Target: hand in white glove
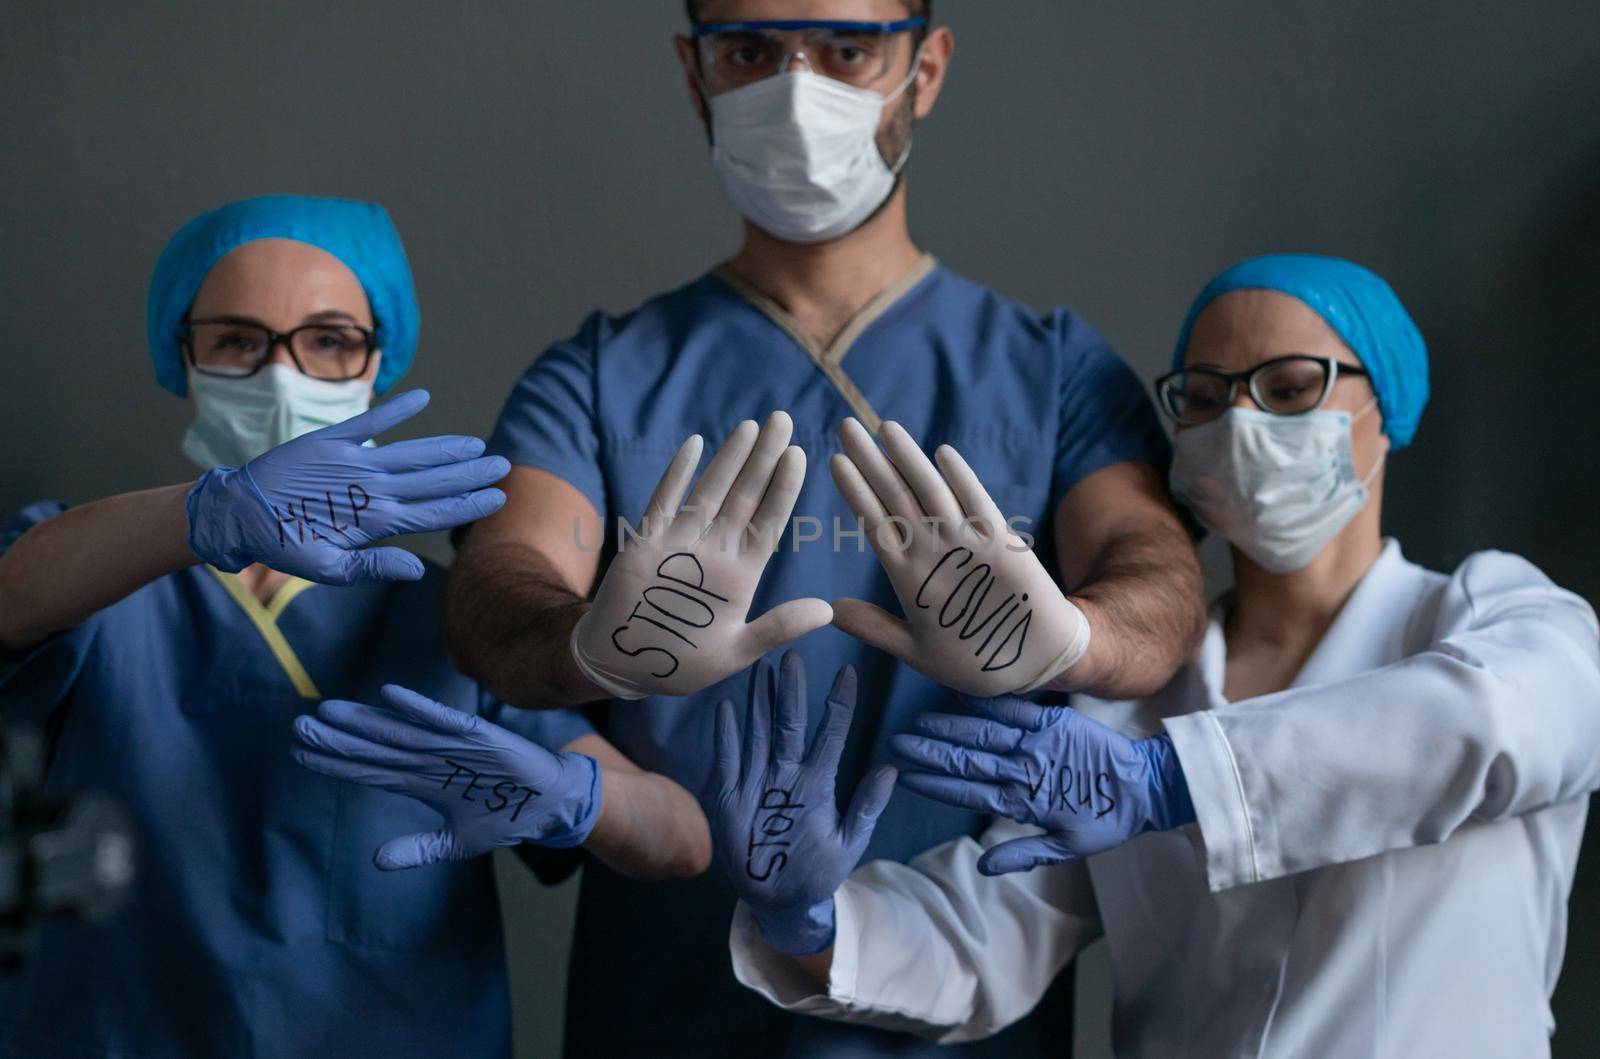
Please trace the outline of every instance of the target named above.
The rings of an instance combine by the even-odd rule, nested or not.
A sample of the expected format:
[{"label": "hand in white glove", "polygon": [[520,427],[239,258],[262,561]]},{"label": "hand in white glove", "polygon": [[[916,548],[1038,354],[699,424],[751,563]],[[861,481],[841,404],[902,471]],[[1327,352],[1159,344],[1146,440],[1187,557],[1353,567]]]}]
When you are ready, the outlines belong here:
[{"label": "hand in white glove", "polygon": [[793,425],[786,414],[777,410],[759,431],[754,420],[739,423],[678,509],[701,458],[702,439],[696,434],[680,448],[651,498],[637,537],[625,535],[591,606],[575,627],[571,640],[574,659],[591,682],[618,698],[691,694],[750,666],[767,652],[829,623],[833,614],[827,602],[813,597],[787,601],[747,624],[751,602],[769,557],[779,544],[805,477],[805,452],[788,444]]},{"label": "hand in white glove", "polygon": [[891,654],[949,688],[979,696],[1030,691],[1045,684],[1079,660],[1087,650],[1090,634],[1086,617],[1066,597],[1025,542],[1007,527],[1004,516],[961,456],[947,444],[936,451],[937,468],[899,424],[885,421],[879,433],[888,458],[861,424],[849,418],[838,428],[843,449],[829,464],[839,490],[859,518],[907,616],[905,621],[861,600],[834,600],[834,625]]}]

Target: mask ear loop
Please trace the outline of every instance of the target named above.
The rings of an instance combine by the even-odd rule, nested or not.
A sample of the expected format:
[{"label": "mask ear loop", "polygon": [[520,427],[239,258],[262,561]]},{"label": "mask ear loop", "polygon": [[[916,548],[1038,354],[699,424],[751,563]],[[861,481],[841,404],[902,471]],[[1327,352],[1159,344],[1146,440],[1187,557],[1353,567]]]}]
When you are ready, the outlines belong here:
[{"label": "mask ear loop", "polygon": [[[1387,445],[1368,473],[1361,478],[1360,482],[1363,489],[1368,489],[1372,480],[1376,477],[1386,461],[1388,450]],[[1377,408],[1379,402],[1375,392],[1373,397],[1355,413],[1351,416],[1349,427],[1352,433],[1355,423]],[[1319,410],[1332,393],[1336,381],[1339,362],[1335,358],[1333,362],[1333,373],[1328,380],[1326,389],[1318,405]]]},{"label": "mask ear loop", "polygon": [[[1371,483],[1385,463],[1388,453],[1387,445],[1366,475],[1362,477],[1361,484],[1364,489],[1369,488]],[[1370,401],[1351,417],[1350,426],[1353,432],[1354,424],[1373,410],[1378,407],[1378,400],[1375,395]],[[1387,435],[1382,435],[1387,441]]]},{"label": "mask ear loop", "polygon": [[[914,80],[919,71],[921,54],[923,43],[919,42],[913,54],[910,70],[907,75],[894,90],[884,97],[885,108],[898,97]],[[890,168],[890,173],[897,176],[908,160],[911,150],[913,137],[908,134],[906,143],[898,159]]]}]

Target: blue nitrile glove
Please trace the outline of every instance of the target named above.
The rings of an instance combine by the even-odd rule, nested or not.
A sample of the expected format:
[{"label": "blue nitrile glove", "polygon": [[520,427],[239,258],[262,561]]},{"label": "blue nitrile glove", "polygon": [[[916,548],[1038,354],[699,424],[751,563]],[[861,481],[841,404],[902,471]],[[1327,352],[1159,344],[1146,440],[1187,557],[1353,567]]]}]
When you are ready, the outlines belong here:
[{"label": "blue nitrile glove", "polygon": [[257,561],[277,571],[328,584],[349,584],[379,580],[417,580],[424,574],[421,559],[398,547],[363,549],[370,542],[401,534],[431,532],[469,523],[496,511],[505,501],[504,493],[492,486],[510,471],[503,456],[483,457],[484,442],[469,436],[441,436],[404,441],[380,447],[364,447],[364,442],[412,417],[429,402],[427,391],[413,390],[337,425],[322,428],[273,448],[240,468],[216,468],[204,474],[186,496],[190,547],[199,558],[223,571],[236,572]]},{"label": "blue nitrile glove", "polygon": [[819,952],[831,945],[835,931],[833,895],[864,852],[878,818],[893,791],[897,770],[882,765],[862,779],[842,820],[835,799],[835,776],[855,705],[856,674],[849,665],[838,670],[809,753],[804,753],[807,718],[804,665],[797,651],[785,652],[780,671],[763,659],[754,670],[742,753],[734,705],[726,699],[719,704],[716,723],[714,832],[736,892],[751,909],[766,940],[777,951],[796,956]]},{"label": "blue nitrile glove", "polygon": [[983,874],[996,875],[1089,856],[1115,847],[1146,831],[1171,829],[1196,820],[1189,790],[1169,735],[1133,740],[1068,707],[1044,706],[1013,695],[982,699],[961,697],[979,717],[925,712],[914,721],[913,732],[896,735],[891,740],[892,751],[912,765],[900,778],[905,788],[931,799],[1043,827],[1047,834],[1008,841],[986,850],[977,865]]},{"label": "blue nitrile glove", "polygon": [[600,769],[594,758],[576,752],[552,752],[484,719],[453,709],[398,685],[385,685],[379,693],[389,710],[342,700],[323,701],[316,714],[297,717],[294,730],[303,744],[291,750],[298,763],[331,777],[411,796],[436,810],[446,820],[443,829],[393,838],[377,849],[374,860],[379,869],[398,870],[446,860],[467,860],[499,847],[528,842],[565,849],[585,842],[602,808]]}]

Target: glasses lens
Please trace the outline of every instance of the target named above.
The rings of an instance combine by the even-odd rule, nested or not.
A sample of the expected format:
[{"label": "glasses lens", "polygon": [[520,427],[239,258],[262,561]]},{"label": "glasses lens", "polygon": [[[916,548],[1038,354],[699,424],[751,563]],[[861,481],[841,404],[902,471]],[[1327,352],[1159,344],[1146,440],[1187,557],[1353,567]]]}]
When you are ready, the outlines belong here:
[{"label": "glasses lens", "polygon": [[265,329],[248,324],[216,323],[191,325],[189,339],[196,369],[209,374],[228,376],[245,376],[255,371],[268,352],[269,333]]},{"label": "glasses lens", "polygon": [[729,32],[709,35],[698,39],[702,74],[708,87],[714,94],[735,89],[773,75],[783,63],[784,46],[776,36],[752,32]]},{"label": "glasses lens", "polygon": [[810,44],[808,50],[817,72],[834,79],[858,87],[872,87],[891,69],[905,39],[905,34],[858,33],[819,33]]},{"label": "glasses lens", "polygon": [[332,380],[346,380],[358,377],[367,367],[368,343],[366,333],[355,327],[330,325],[299,328],[293,334],[293,349],[302,371],[310,377]]},{"label": "glasses lens", "polygon": [[1225,379],[1205,371],[1183,371],[1169,378],[1163,387],[1163,397],[1169,412],[1181,423],[1192,425],[1207,422],[1220,416],[1230,404],[1229,397],[1230,383]]},{"label": "glasses lens", "polygon": [[1280,414],[1297,414],[1312,410],[1319,406],[1327,389],[1328,371],[1325,361],[1307,357],[1294,357],[1275,361],[1265,366],[1252,380],[1253,393],[1259,403],[1265,410]]},{"label": "glasses lens", "polygon": [[908,37],[907,33],[885,34],[866,31],[807,30],[786,32],[733,32],[712,34],[697,38],[702,74],[708,88],[714,95],[740,88],[789,69],[796,55],[803,56],[803,65],[811,71],[857,87],[874,87],[905,53]]}]

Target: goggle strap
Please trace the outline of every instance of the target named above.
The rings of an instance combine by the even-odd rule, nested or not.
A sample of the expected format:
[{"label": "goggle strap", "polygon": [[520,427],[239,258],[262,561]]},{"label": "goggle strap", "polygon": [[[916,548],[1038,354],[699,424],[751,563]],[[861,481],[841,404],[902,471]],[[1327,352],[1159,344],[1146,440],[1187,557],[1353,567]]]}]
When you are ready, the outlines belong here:
[{"label": "goggle strap", "polygon": [[823,20],[759,20],[739,22],[710,23],[694,22],[691,27],[691,36],[695,38],[724,33],[790,32],[811,29],[818,29],[850,33],[874,33],[886,35],[927,27],[928,19],[922,15],[901,20],[885,22]]}]

